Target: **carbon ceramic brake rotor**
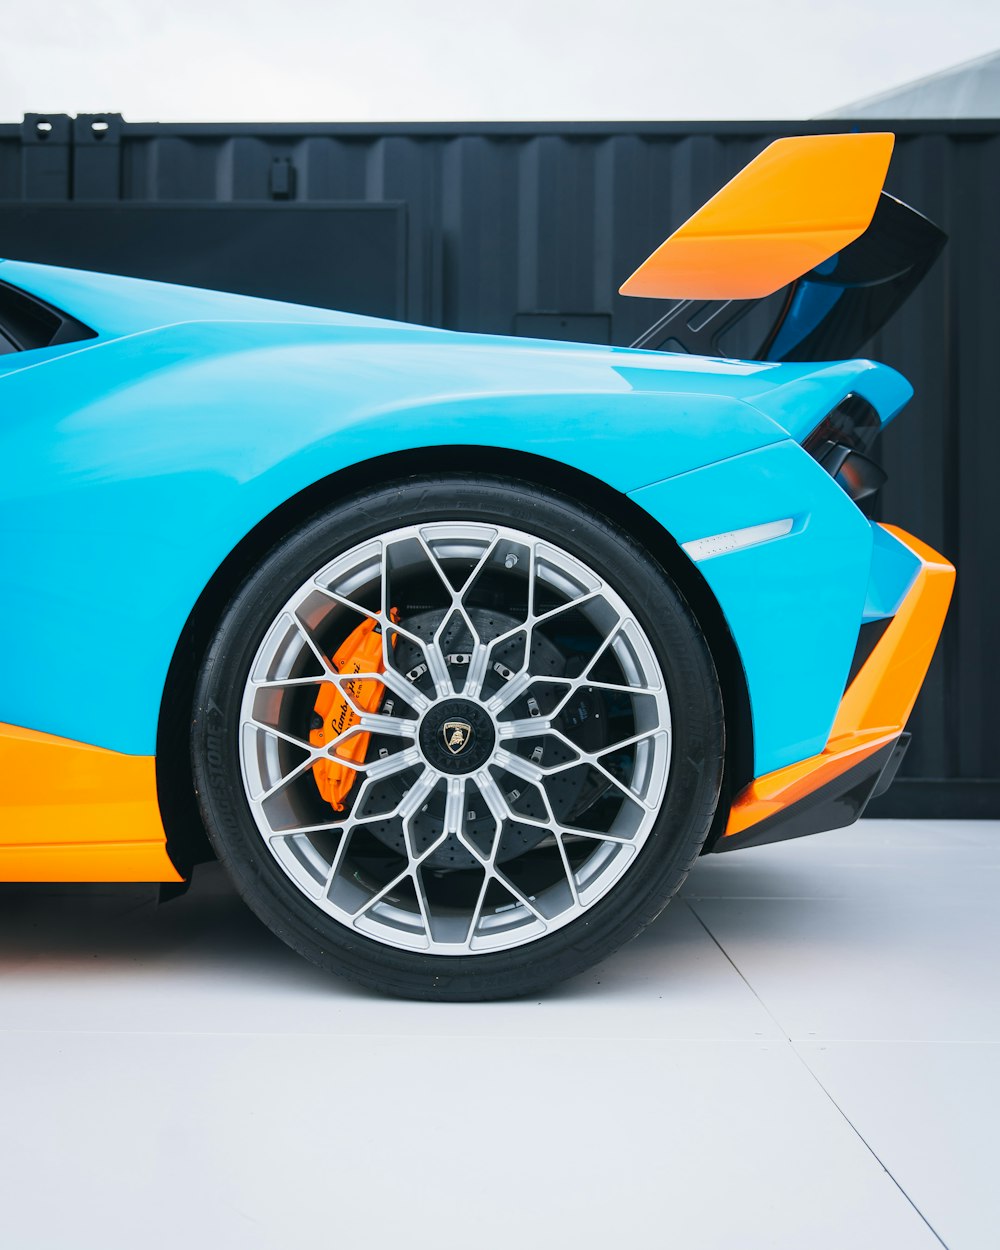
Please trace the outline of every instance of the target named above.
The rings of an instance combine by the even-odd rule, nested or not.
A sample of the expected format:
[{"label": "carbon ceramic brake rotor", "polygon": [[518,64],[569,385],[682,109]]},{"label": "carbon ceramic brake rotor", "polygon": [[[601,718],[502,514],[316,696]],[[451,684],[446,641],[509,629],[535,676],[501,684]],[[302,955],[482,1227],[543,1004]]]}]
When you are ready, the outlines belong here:
[{"label": "carbon ceramic brake rotor", "polygon": [[[605,740],[604,719],[599,713],[600,694],[595,691],[582,692],[561,718],[584,751],[599,750]],[[591,804],[598,795],[586,794],[584,803],[585,770],[570,769],[549,781],[549,797],[554,810],[564,819]],[[568,676],[566,659],[553,643],[536,630],[533,636],[530,662],[532,671],[539,679]],[[444,812],[444,796],[433,796],[411,821],[413,848],[417,854],[439,836]],[[534,847],[548,835],[546,830],[507,820],[497,861],[507,861]],[[472,643],[465,623],[457,617],[447,626],[439,645],[450,668],[461,669],[467,666]],[[518,629],[518,619],[493,609],[471,608],[468,615],[482,639]],[[452,837],[426,860],[431,869],[463,869],[476,867],[475,858]],[[471,842],[491,842],[495,825],[483,799],[474,799],[466,816],[465,833]],[[382,844],[401,855],[406,850],[400,821],[374,819],[365,825]],[[371,797],[374,811],[383,811],[394,806],[407,787],[404,773],[387,778]],[[516,671],[523,664],[523,644],[518,634],[497,646],[490,660],[493,666]],[[439,610],[420,612],[399,622],[418,637],[431,640],[440,626],[444,613]],[[394,650],[394,668],[405,674],[423,666],[419,645],[400,635]],[[524,816],[544,818],[544,812],[525,781],[509,778],[514,789],[508,790],[508,802],[515,801]],[[550,765],[572,757],[556,738],[538,743],[531,760]],[[505,775],[499,778],[506,791]]]}]

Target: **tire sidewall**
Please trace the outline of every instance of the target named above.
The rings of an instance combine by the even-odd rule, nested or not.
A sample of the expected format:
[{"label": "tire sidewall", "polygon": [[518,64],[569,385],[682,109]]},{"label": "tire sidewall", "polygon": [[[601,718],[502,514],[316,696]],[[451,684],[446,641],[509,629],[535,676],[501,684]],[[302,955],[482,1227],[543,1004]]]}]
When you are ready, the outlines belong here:
[{"label": "tire sidewall", "polygon": [[[354,496],[318,514],[273,548],[248,576],[223,615],[200,669],[192,717],[192,764],[196,793],[210,842],[247,903],[279,937],[312,962],[374,988],[409,997],[464,999],[498,998],[530,993],[582,970],[639,932],[661,911],[682,882],[705,840],[718,800],[724,749],[722,708],[717,677],[706,642],[683,596],[666,574],[630,536],[598,514],[565,497],[501,478],[443,476],[409,479]],[[610,890],[582,915],[549,935],[507,950],[463,956],[422,954],[391,947],[349,928],[313,904],[289,878],[266,847],[245,796],[239,753],[239,722],[245,684],[263,637],[287,602],[310,577],[345,550],[400,526],[444,520],[464,520],[513,526],[558,545],[593,568],[623,599],[652,644],[666,684],[672,720],[671,760],[664,803],[642,848]]]}]

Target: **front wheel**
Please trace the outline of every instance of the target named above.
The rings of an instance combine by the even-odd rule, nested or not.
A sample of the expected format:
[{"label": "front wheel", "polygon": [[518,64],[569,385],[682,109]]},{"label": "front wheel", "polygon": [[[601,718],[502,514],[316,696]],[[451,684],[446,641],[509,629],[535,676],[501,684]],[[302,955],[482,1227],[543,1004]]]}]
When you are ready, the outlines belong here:
[{"label": "front wheel", "polygon": [[409,997],[468,1000],[524,995],[587,968],[644,928],[670,900],[701,849],[718,800],[724,749],[721,697],[710,652],[689,607],[665,572],[622,530],[575,501],[502,478],[411,478],[343,501],[284,538],[259,564],[226,610],[202,665],[195,701],[192,740],[194,779],[209,838],[246,902],[275,933],[312,962],[380,990]]}]

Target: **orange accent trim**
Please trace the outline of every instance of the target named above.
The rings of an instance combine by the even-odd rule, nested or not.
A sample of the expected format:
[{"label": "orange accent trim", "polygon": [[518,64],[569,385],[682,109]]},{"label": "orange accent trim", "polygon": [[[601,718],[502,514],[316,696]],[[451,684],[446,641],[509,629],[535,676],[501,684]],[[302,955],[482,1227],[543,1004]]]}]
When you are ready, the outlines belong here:
[{"label": "orange accent trim", "polygon": [[0,881],[182,881],[169,858],[157,800],[154,757],[127,755],[24,728],[0,724]]},{"label": "orange accent trim", "polygon": [[724,836],[731,836],[755,825],[768,817],[776,814],[837,777],[875,752],[899,735],[888,734],[849,743],[834,752],[828,747],[823,753],[759,778],[745,788],[733,803]]},{"label": "orange accent trim", "polygon": [[913,585],[880,641],[843,698],[831,732],[831,740],[849,733],[856,727],[892,727],[901,732],[910,714],[934,653],[950,602],[956,574],[953,566],[927,545],[894,525],[882,525],[884,529],[911,550],[922,562]]},{"label": "orange accent trim", "polygon": [[773,142],[683,224],[626,280],[619,290],[621,295],[660,298],[709,300],[750,299],[766,297],[834,255],[863,234],[871,222],[886,174],[895,139],[891,133],[850,134],[790,137]]},{"label": "orange accent trim", "polygon": [[882,527],[920,558],[921,566],[898,611],[843,697],[823,753],[754,780],[733,802],[724,836],[737,834],[787,807],[831,781],[897,737],[903,731],[927,671],[945,619],[955,579],[954,567],[920,540],[891,525]]},{"label": "orange accent trim", "polygon": [[105,844],[89,843],[71,845],[0,846],[0,882],[51,882],[70,883],[97,882],[106,883],[183,881],[169,860],[163,845],[151,842],[117,842]]}]

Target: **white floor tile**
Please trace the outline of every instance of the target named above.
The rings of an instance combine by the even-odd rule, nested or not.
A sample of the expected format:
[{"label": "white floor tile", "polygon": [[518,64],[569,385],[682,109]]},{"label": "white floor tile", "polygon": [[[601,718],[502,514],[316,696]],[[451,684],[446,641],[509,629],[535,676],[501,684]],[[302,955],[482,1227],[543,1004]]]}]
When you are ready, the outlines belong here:
[{"label": "white floor tile", "polygon": [[918,1200],[921,1211],[950,1250],[995,1250],[1000,1243],[1000,1185],[996,1182],[1000,1153],[1000,1045],[917,1043],[801,1043],[799,1050],[831,1096],[903,1189]]},{"label": "white floor tile", "polygon": [[1000,1041],[1000,909],[992,914],[953,904],[918,903],[887,898],[882,903],[847,900],[705,900],[692,905],[775,1018],[783,1033],[793,1038],[880,1039],[943,1041]]},{"label": "white floor tile", "polygon": [[983,822],[934,832],[900,822],[865,822],[853,829],[717,857],[721,873],[709,859],[697,867],[686,886],[686,898],[786,1033],[793,1038],[888,1039],[940,1041],[1000,1041],[1000,822]]},{"label": "white floor tile", "polygon": [[707,856],[698,861],[681,892],[686,896],[704,898],[843,898],[882,900],[886,898],[990,903],[1000,897],[1000,821],[959,822],[871,820],[840,830],[751,849]]},{"label": "white floor tile", "polygon": [[700,861],[679,898],[647,933],[597,968],[536,1001],[463,1006],[403,1003],[367,993],[311,968],[265,931],[240,903],[217,868],[201,870],[189,895],[158,909],[145,888],[0,886],[0,1248],[15,1250],[300,1246],[328,1238],[349,1245],[404,1237],[412,1247],[547,1245],[737,1250],[908,1250],[941,1245],[960,1250],[999,1246],[1000,1206],[992,1187],[1000,1119],[1000,822],[887,822]]},{"label": "white floor tile", "polygon": [[188,895],[156,910],[149,905],[100,917],[91,898],[39,898],[35,907],[23,902],[16,916],[0,915],[0,986],[6,1027],[25,1029],[161,1030],[175,1032],[279,1032],[435,1035],[445,1034],[589,1037],[750,1038],[779,1035],[774,1023],[683,901],[676,901],[653,928],[602,965],[536,1001],[469,1005],[400,1003],[363,991],[311,967],[269,934],[221,881],[218,868],[206,869]]},{"label": "white floor tile", "polygon": [[281,1248],[328,1243],[349,1246],[401,1244],[420,1250],[562,1246],[590,1249],[670,1244],[688,1250],[842,1250],[847,1246],[940,1250],[933,1235],[784,1042],[726,1043],[547,1039],[120,1034],[0,1034],[0,1097],[5,1123],[0,1149],[4,1243],[20,1250],[174,1250],[175,1245]]},{"label": "white floor tile", "polygon": [[234,895],[216,865],[200,870],[188,895],[157,909],[148,895],[134,892],[129,904],[84,890],[57,895],[19,890],[14,908],[0,908],[0,986],[7,1028],[31,1029],[162,1030],[184,1033],[377,1033],[554,1036],[638,1036],[642,1038],[756,1038],[779,1035],[776,1026],[686,905],[678,900],[650,930],[605,963],[536,1001],[467,1005],[399,1003],[359,989],[309,966],[267,932]]}]

